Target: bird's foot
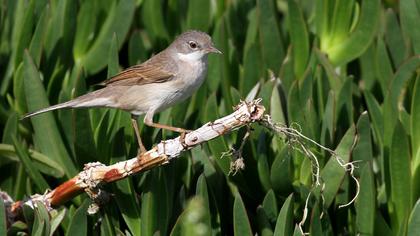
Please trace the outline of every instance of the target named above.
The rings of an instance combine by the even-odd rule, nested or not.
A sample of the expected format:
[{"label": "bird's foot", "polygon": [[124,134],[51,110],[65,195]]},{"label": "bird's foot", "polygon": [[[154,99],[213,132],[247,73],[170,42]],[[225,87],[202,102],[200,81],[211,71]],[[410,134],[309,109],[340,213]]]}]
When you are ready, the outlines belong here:
[{"label": "bird's foot", "polygon": [[187,149],[188,147],[188,146],[185,141],[185,138],[186,134],[190,133],[191,132],[193,131],[191,130],[183,130],[183,133],[182,131],[180,137],[180,141],[181,145],[185,148],[183,149]]},{"label": "bird's foot", "polygon": [[143,147],[145,146],[140,146],[137,152],[137,159],[140,160],[141,160],[142,156],[148,151]]}]

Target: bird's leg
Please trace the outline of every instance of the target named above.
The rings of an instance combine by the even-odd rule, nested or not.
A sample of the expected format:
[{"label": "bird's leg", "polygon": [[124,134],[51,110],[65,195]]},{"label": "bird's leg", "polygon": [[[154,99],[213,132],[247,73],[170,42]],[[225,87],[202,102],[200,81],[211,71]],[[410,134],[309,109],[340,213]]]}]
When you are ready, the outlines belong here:
[{"label": "bird's leg", "polygon": [[139,146],[139,150],[138,154],[142,154],[146,152],[147,151],[144,146],[141,139],[140,133],[138,128],[137,117],[133,115],[132,114],[131,119],[132,125],[134,129],[137,140]]},{"label": "bird's leg", "polygon": [[153,114],[146,114],[145,118],[144,119],[144,124],[145,124],[152,127],[164,129],[180,133],[180,140],[181,144],[185,147],[186,146],[185,141],[185,136],[188,132],[192,132],[189,130],[187,130],[182,128],[170,126],[153,122]]}]

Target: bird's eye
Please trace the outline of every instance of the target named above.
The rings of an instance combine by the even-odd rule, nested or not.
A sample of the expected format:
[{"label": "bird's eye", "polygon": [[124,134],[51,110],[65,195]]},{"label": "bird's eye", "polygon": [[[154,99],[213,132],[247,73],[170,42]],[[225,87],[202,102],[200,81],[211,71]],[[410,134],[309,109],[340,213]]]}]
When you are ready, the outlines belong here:
[{"label": "bird's eye", "polygon": [[197,43],[193,41],[189,41],[188,43],[190,48],[192,49],[196,49],[198,47]]}]

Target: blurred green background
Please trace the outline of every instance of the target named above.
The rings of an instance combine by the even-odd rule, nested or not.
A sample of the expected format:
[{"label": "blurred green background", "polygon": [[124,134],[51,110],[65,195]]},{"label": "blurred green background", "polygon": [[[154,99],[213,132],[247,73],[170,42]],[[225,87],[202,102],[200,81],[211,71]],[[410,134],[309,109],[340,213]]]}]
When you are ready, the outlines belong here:
[{"label": "blurred green background", "polygon": [[[340,154],[344,161],[359,161],[355,173],[360,182],[361,191],[356,203],[344,208],[337,207],[349,202],[356,192],[356,184],[328,153],[313,145],[306,144],[317,156],[325,189],[313,188],[311,161],[289,140],[255,124],[242,153],[246,167],[234,176],[229,174],[230,157],[220,157],[232,147],[238,148],[246,130],[240,130],[211,141],[186,153],[169,164],[104,187],[114,195],[110,202],[95,216],[87,216],[86,211],[89,201],[84,194],[54,211],[50,218],[41,204],[35,211],[25,207],[25,218],[6,229],[4,205],[0,200],[0,235],[29,233],[39,235],[102,235],[300,235],[297,225],[303,217],[305,201],[310,191],[314,193],[308,201],[308,218],[303,226],[304,231],[316,235],[420,235],[420,67],[420,0],[226,0],[0,0],[0,129],[2,134],[0,148],[0,187],[16,200],[52,189],[81,171],[85,163],[96,161],[108,164],[134,157],[138,149],[128,113],[108,109],[64,110],[43,114],[28,120],[18,121],[27,112],[65,101],[95,89],[95,85],[125,68],[143,61],[163,49],[179,34],[189,29],[196,29],[208,32],[223,55],[209,57],[209,69],[207,81],[192,98],[159,114],[157,122],[192,129],[232,112],[232,107],[242,99],[262,98],[268,114],[277,122],[294,127],[310,138]],[[178,134],[141,126],[143,139],[148,147]]]}]

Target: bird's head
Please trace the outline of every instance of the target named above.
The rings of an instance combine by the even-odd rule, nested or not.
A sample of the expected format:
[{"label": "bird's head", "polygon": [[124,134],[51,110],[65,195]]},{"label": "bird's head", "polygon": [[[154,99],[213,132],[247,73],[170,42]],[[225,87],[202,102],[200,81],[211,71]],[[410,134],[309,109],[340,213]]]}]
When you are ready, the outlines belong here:
[{"label": "bird's head", "polygon": [[204,32],[196,31],[187,31],[177,37],[170,47],[174,49],[179,59],[192,62],[200,60],[206,57],[210,53],[217,53],[222,54],[222,52],[215,47],[210,36]]}]

